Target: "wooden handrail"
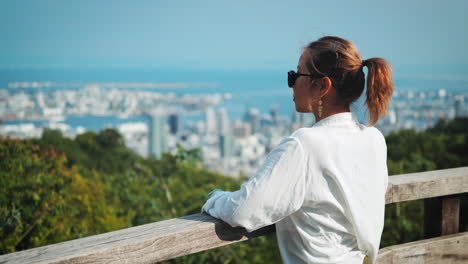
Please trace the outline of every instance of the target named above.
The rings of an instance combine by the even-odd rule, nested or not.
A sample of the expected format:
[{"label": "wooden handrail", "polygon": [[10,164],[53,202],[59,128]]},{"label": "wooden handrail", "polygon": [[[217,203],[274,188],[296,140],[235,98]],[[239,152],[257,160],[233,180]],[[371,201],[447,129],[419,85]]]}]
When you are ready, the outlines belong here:
[{"label": "wooden handrail", "polygon": [[[274,232],[274,226],[269,226],[250,233],[243,228],[232,228],[227,224],[206,214],[196,214],[186,216],[97,235],[36,248],[0,256],[0,263],[107,263],[111,262],[122,263],[152,263],[190,254],[238,242],[269,233]],[[390,203],[420,199],[464,193],[468,192],[468,166],[458,168],[401,175],[389,177],[389,185],[386,196],[386,204]]]},{"label": "wooden handrail", "polygon": [[408,243],[387,247],[379,250],[377,261],[378,264],[421,263],[448,263],[452,264],[459,263],[468,263],[468,252],[467,248],[468,242],[468,232],[454,234],[428,239]]},{"label": "wooden handrail", "polygon": [[416,173],[398,175],[389,177],[389,184],[386,195],[386,204],[408,201],[457,194],[468,192],[468,167],[457,168],[431,171]]}]

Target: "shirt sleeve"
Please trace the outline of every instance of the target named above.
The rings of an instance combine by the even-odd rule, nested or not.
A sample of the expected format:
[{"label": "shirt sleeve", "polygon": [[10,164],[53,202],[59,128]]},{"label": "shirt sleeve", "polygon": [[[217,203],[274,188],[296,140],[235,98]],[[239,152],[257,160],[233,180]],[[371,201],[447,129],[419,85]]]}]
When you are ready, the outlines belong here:
[{"label": "shirt sleeve", "polygon": [[296,139],[292,137],[287,137],[267,155],[265,162],[255,175],[242,185],[239,191],[229,192],[219,191],[213,194],[206,202],[201,210],[228,223],[233,227],[240,226],[246,228],[249,232],[277,222],[296,211],[302,206],[305,195],[306,169],[306,158],[301,143]]}]

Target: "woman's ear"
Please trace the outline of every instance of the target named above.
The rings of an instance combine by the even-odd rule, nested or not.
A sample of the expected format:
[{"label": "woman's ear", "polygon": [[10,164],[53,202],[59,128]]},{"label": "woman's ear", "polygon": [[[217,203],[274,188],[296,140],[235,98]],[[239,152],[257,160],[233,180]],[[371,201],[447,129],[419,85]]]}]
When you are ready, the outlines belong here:
[{"label": "woman's ear", "polygon": [[323,96],[330,92],[330,91],[332,88],[332,82],[330,78],[328,77],[323,77],[320,81],[321,86],[320,89],[320,96]]}]

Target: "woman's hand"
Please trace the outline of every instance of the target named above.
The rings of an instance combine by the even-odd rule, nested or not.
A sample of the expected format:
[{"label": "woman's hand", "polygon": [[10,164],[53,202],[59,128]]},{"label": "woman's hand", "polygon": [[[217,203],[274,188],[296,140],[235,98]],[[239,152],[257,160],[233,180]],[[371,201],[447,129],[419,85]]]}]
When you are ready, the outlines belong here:
[{"label": "woman's hand", "polygon": [[201,212],[204,213],[210,214],[209,213],[207,209],[211,207],[211,203],[208,203],[208,200],[212,197],[217,193],[220,192],[224,192],[220,189],[214,189],[214,190],[210,192],[207,196],[207,202],[205,202],[205,204],[202,208]]},{"label": "woman's hand", "polygon": [[215,193],[215,192],[219,191],[223,191],[220,189],[215,189],[209,193],[207,197],[207,200],[211,198]]}]

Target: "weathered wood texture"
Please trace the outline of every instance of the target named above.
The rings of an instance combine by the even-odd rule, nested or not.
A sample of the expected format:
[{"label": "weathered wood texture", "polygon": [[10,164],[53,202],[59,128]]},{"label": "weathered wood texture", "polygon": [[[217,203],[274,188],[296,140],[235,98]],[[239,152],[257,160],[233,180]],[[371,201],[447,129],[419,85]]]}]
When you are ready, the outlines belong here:
[{"label": "weathered wood texture", "polygon": [[387,190],[386,199],[386,204],[397,202],[422,199],[426,198],[457,194],[468,192],[468,167],[461,167],[459,168],[430,171],[426,172],[398,175],[389,177],[389,185]]},{"label": "weathered wood texture", "polygon": [[223,246],[265,234],[274,232],[274,225],[257,230],[251,233],[247,233],[244,228],[232,228],[227,224],[206,214],[195,214],[192,215],[106,233],[51,245],[0,256],[0,263],[122,263],[152,263],[190,254],[209,249]]},{"label": "weathered wood texture", "polygon": [[461,233],[434,238],[388,247],[379,250],[379,254],[377,260],[377,264],[421,264],[419,263],[431,264],[442,263],[447,264],[468,263],[468,232]]},{"label": "weathered wood texture", "polygon": [[[194,253],[201,251],[226,245],[269,233],[274,232],[274,226],[266,227],[249,234],[242,228],[233,228],[221,221],[204,214],[196,214],[168,220],[69,241],[0,256],[0,263],[148,263],[152,263]],[[468,192],[468,167],[395,176],[390,177],[386,200],[389,203]]]},{"label": "weathered wood texture", "polygon": [[456,197],[449,197],[442,200],[442,224],[441,222],[442,228],[441,235],[443,236],[445,235],[454,234],[459,232],[459,226],[460,204],[460,198]]}]

